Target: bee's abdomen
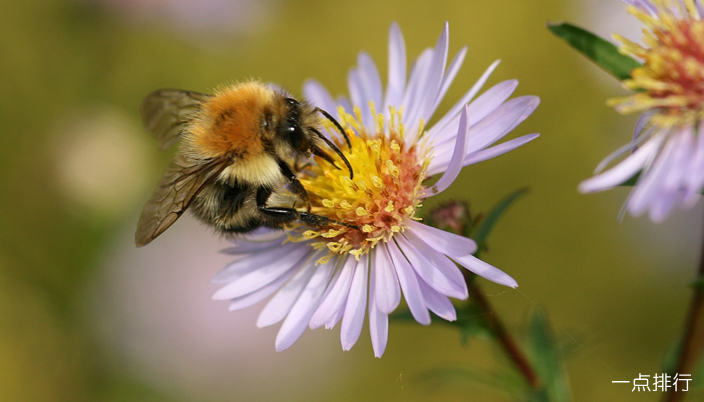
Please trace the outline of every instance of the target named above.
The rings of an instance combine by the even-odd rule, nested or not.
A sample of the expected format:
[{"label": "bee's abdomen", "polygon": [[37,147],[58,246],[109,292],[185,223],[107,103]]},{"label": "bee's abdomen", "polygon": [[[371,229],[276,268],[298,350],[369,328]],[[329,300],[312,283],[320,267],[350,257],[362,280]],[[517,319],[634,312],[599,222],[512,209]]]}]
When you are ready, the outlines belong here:
[{"label": "bee's abdomen", "polygon": [[261,225],[260,215],[256,203],[256,188],[239,183],[227,184],[220,181],[216,181],[201,192],[195,199],[191,209],[197,218],[223,232],[248,232]]}]

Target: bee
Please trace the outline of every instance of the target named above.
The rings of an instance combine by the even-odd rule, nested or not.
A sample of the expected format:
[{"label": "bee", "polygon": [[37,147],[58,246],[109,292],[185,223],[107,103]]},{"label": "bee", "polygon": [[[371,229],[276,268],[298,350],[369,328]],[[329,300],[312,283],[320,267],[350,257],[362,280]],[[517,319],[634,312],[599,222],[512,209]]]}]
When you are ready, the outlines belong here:
[{"label": "bee", "polygon": [[[312,155],[319,156],[336,166],[332,157],[322,149],[326,145],[336,153],[353,176],[351,165],[339,148],[319,131],[321,115],[330,120],[341,133],[350,147],[349,138],[338,122],[325,111],[290,97],[282,91],[254,80],[221,88],[211,95],[182,90],[162,89],[147,95],[139,109],[146,129],[158,140],[161,149],[166,149],[180,140],[180,150],[168,166],[151,198],[144,207],[139,219],[135,240],[137,247],[145,246],[166,230],[188,209],[200,220],[224,234],[247,233],[259,227],[278,228],[297,221],[312,226],[323,226],[334,224],[354,227],[327,217],[310,213],[310,204],[306,190],[297,178],[294,167]],[[306,204],[306,212],[284,204],[292,196]]]}]

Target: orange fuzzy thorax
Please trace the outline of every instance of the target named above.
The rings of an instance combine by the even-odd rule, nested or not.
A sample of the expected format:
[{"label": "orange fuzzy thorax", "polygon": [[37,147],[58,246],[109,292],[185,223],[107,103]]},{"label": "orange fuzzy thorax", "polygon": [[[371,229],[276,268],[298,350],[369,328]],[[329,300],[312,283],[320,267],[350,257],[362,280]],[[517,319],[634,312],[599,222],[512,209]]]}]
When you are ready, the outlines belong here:
[{"label": "orange fuzzy thorax", "polygon": [[266,108],[270,107],[272,99],[276,94],[271,90],[259,83],[253,81],[230,86],[217,90],[211,99],[204,103],[190,130],[191,134],[190,140],[193,147],[203,153],[203,157],[218,157],[228,153],[242,160],[246,160],[261,154],[264,148],[261,124]]}]

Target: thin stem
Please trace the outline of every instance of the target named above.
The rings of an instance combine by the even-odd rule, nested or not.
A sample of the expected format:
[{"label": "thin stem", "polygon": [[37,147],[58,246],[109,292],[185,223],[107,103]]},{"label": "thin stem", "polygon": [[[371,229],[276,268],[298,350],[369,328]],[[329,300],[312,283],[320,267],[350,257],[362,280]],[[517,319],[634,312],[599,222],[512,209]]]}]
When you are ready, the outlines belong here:
[{"label": "thin stem", "polygon": [[[696,368],[696,364],[702,356],[704,349],[704,245],[703,243],[701,257],[693,295],[685,325],[684,333],[680,347],[680,353],[675,373],[692,375]],[[687,392],[675,392],[674,387],[664,396],[663,401],[668,402],[678,402],[683,400],[686,396]],[[682,390],[682,383],[678,390]],[[702,241],[704,244],[704,235]]]},{"label": "thin stem", "polygon": [[518,370],[532,389],[539,389],[541,385],[537,375],[526,356],[508,332],[499,317],[494,311],[489,303],[480,287],[476,285],[471,273],[463,270],[470,297],[484,313],[483,316],[486,319],[488,326],[493,332],[507,356],[514,364]]}]

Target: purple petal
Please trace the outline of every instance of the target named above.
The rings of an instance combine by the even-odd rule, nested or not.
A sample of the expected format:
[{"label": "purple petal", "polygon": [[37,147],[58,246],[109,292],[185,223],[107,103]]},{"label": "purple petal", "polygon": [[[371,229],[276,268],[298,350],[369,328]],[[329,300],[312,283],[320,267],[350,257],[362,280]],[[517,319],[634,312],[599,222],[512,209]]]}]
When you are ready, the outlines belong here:
[{"label": "purple petal", "polygon": [[327,263],[317,266],[313,275],[304,290],[298,298],[283,323],[276,337],[275,346],[276,351],[283,351],[292,345],[302,334],[308,326],[309,321],[315,310],[326,288],[334,267],[337,263],[337,259],[333,259]]},{"label": "purple petal", "polygon": [[275,324],[281,320],[286,316],[316,270],[313,261],[317,253],[312,258],[308,260],[306,265],[296,273],[292,279],[284,285],[266,305],[259,315],[256,325],[260,328]]},{"label": "purple petal", "polygon": [[377,308],[376,297],[376,293],[375,285],[376,281],[373,277],[370,281],[369,319],[371,339],[375,357],[380,358],[383,354],[387,345],[388,335],[388,316]]},{"label": "purple petal", "polygon": [[517,282],[511,277],[509,275],[487,263],[471,255],[466,255],[464,256],[451,256],[451,258],[459,264],[476,274],[496,283],[514,288],[518,286]]},{"label": "purple petal", "polygon": [[266,298],[276,291],[299,270],[297,268],[293,268],[279,277],[273,282],[251,293],[231,300],[231,304],[228,306],[230,311],[240,310],[253,305]]},{"label": "purple petal", "polygon": [[[453,152],[448,164],[448,168],[440,179],[421,196],[426,197],[432,195],[436,195],[447,189],[455,180],[459,174],[467,151],[468,141],[467,137],[469,132],[467,123],[468,117],[466,108],[460,118],[460,122],[457,134],[457,138]],[[436,154],[434,160],[439,158],[439,163],[443,163],[443,154]]]},{"label": "purple petal", "polygon": [[399,281],[406,301],[410,311],[416,321],[423,325],[429,325],[431,321],[430,315],[425,305],[423,296],[420,289],[416,275],[410,263],[399,249],[394,241],[386,243],[390,255],[397,272]]},{"label": "purple petal", "polygon": [[408,225],[414,235],[417,235],[425,243],[440,253],[450,256],[458,256],[472,254],[477,250],[477,245],[473,240],[448,232],[408,219],[404,223]]},{"label": "purple petal", "polygon": [[376,108],[382,105],[382,85],[378,70],[372,58],[367,53],[361,52],[358,57],[358,64],[361,82],[363,90],[365,101],[364,105],[360,105],[360,107],[364,106],[368,108],[369,101],[374,102]]},{"label": "purple petal", "polygon": [[524,120],[536,109],[540,102],[539,98],[531,96],[525,96],[510,100],[502,105],[470,129],[467,148],[469,153],[476,152],[494,143],[505,136]]},{"label": "purple petal", "polygon": [[[212,297],[215,300],[224,300],[231,299],[245,295],[274,281],[293,267],[299,266],[305,259],[309,257],[310,251],[310,247],[296,247],[287,254],[276,260],[268,264],[255,269],[240,277],[218,290]],[[252,255],[249,259],[255,259]]]},{"label": "purple petal", "polygon": [[693,151],[694,143],[694,134],[690,127],[680,129],[671,140],[675,143],[669,170],[663,181],[664,190],[673,192],[679,190],[683,187],[685,179],[688,173],[688,169],[691,164],[691,161],[694,155]]},{"label": "purple petal", "polygon": [[675,150],[676,142],[672,140],[668,140],[665,144],[663,148],[652,165],[646,172],[642,174],[642,178],[635,187],[632,196],[629,200],[629,210],[635,217],[641,214],[647,209],[650,204],[663,190],[664,181],[670,168],[671,158]]},{"label": "purple petal", "polygon": [[484,84],[501,61],[497,60],[489,66],[480,78],[466,94],[428,131],[428,138],[435,138],[438,133],[442,132],[449,123],[458,116],[461,111],[474,96],[480,91]]},{"label": "purple petal", "polygon": [[410,121],[415,122],[422,119],[426,122],[430,119],[432,111],[440,89],[447,61],[449,44],[449,24],[446,22],[436,45],[430,67],[423,79],[425,85],[420,94],[420,100],[422,101],[417,103],[418,107]]},{"label": "purple petal", "polygon": [[438,292],[422,280],[422,278],[418,277],[419,286],[425,300],[425,304],[428,308],[431,311],[438,316],[448,321],[456,321],[456,312],[453,305],[448,297]]},{"label": "purple petal", "polygon": [[305,98],[309,100],[314,105],[326,111],[334,116],[337,114],[337,105],[330,94],[322,84],[315,80],[307,80],[304,84],[303,91]]},{"label": "purple petal", "polygon": [[447,71],[444,76],[438,93],[430,111],[429,116],[433,115],[446,93],[460,69],[463,63],[467,51],[467,47],[465,46],[456,54],[449,66]]},{"label": "purple petal", "polygon": [[288,254],[297,250],[305,250],[310,248],[302,244],[289,243],[280,246],[276,249],[269,252],[257,253],[240,258],[229,264],[211,279],[211,283],[216,284],[225,284],[230,283],[257,269],[271,265],[278,265],[281,261],[285,259]]},{"label": "purple petal", "polygon": [[310,328],[313,329],[325,325],[341,308],[348,295],[357,263],[354,257],[348,257],[335,276],[324,296],[320,305],[310,320]]},{"label": "purple petal", "polygon": [[[445,260],[438,265],[430,261],[426,256],[437,254],[428,246],[421,242],[406,240],[405,235],[409,235],[412,240],[414,237],[411,231],[406,231],[403,236],[395,236],[394,239],[415,270],[416,274],[432,287],[442,294],[463,300],[468,297],[468,290],[462,274],[455,264],[445,257],[440,255]],[[424,253],[415,246],[426,247],[428,252]]]},{"label": "purple petal", "polygon": [[404,107],[405,111],[402,117],[402,122],[408,127],[413,124],[417,124],[419,122],[410,120],[410,112],[412,108],[417,109],[419,101],[418,96],[422,88],[422,79],[426,74],[430,66],[433,56],[433,51],[431,48],[424,50],[414,63],[412,67],[405,94],[401,105],[396,105],[398,108],[402,106]]},{"label": "purple petal", "polygon": [[388,314],[394,311],[400,302],[401,292],[396,272],[387,250],[382,244],[372,251],[374,263],[372,277],[376,283],[376,300],[377,306],[381,312]]},{"label": "purple petal", "polygon": [[[462,165],[464,167],[496,157],[518,148],[539,137],[539,134],[535,133],[520,137],[480,151],[468,154],[465,158]],[[447,168],[448,163],[442,164],[438,163],[434,163],[437,158],[434,158],[429,165],[427,172],[427,176],[432,176],[444,172]]]},{"label": "purple petal", "polygon": [[381,112],[388,116],[388,112],[389,106],[393,106],[397,107],[401,105],[405,89],[406,77],[406,50],[403,36],[398,25],[394,22],[392,22],[389,34],[388,76],[388,80],[384,104]]},{"label": "purple petal", "polygon": [[368,253],[360,257],[360,261],[357,264],[348,296],[340,332],[342,348],[346,351],[352,348],[361,334],[367,302],[367,289],[368,257]]},{"label": "purple petal", "polygon": [[583,193],[587,193],[605,190],[621,184],[628,180],[647,165],[653,158],[664,138],[664,134],[658,134],[652,138],[634,153],[629,156],[618,164],[605,172],[584,181],[579,186],[579,191]]}]

